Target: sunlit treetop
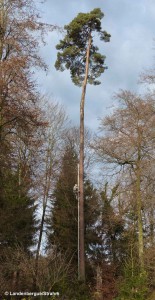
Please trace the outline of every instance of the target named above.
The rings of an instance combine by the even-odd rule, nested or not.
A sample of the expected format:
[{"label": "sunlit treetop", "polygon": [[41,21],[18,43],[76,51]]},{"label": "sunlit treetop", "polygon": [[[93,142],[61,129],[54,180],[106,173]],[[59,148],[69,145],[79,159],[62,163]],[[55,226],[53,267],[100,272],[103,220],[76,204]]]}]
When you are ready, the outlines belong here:
[{"label": "sunlit treetop", "polygon": [[64,26],[65,31],[66,29],[66,34],[63,40],[60,40],[60,43],[55,48],[60,51],[57,54],[57,59],[55,65],[56,69],[62,71],[66,69],[70,70],[72,82],[76,85],[81,86],[84,79],[85,74],[86,62],[86,55],[88,44],[91,38],[91,44],[89,60],[89,68],[88,83],[96,85],[101,83],[97,79],[107,68],[104,63],[105,59],[105,56],[98,52],[99,48],[95,45],[93,40],[95,36],[95,31],[99,36],[101,41],[108,42],[110,41],[110,36],[107,32],[102,30],[101,21],[104,15],[99,8],[96,8],[89,13],[79,13],[68,25]]}]

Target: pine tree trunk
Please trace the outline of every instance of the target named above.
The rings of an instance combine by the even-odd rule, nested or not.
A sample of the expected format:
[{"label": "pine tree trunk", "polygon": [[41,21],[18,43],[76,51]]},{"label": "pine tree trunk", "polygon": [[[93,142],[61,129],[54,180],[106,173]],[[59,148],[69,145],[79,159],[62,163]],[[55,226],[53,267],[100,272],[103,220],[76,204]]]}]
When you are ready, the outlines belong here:
[{"label": "pine tree trunk", "polygon": [[83,281],[85,281],[85,259],[84,238],[84,112],[85,98],[87,82],[89,69],[89,61],[91,42],[92,38],[90,34],[86,55],[86,61],[85,76],[82,88],[82,93],[80,105],[80,151],[79,172],[79,253],[79,279]]}]

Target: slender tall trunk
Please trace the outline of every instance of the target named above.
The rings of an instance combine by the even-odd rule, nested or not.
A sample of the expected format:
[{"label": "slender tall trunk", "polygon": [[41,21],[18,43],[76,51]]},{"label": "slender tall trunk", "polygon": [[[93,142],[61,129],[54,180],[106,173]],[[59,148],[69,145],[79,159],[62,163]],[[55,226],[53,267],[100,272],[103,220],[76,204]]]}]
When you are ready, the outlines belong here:
[{"label": "slender tall trunk", "polygon": [[4,27],[4,0],[0,0],[0,60],[2,59],[3,47]]},{"label": "slender tall trunk", "polygon": [[19,271],[14,271],[12,275],[12,284],[11,285],[12,291],[18,291],[19,277]]},{"label": "slender tall trunk", "polygon": [[45,222],[45,218],[49,193],[51,181],[52,171],[52,162],[51,153],[51,148],[49,147],[47,152],[46,163],[45,181],[45,185],[43,199],[43,208],[41,221],[39,233],[39,237],[37,247],[35,263],[35,271],[34,284],[34,288],[38,287],[37,286],[38,271],[39,263],[39,257],[41,246],[43,234],[43,231]]},{"label": "slender tall trunk", "polygon": [[39,261],[39,257],[41,245],[43,232],[44,225],[45,219],[46,207],[44,204],[43,208],[42,217],[40,227],[39,238],[37,248],[35,263],[35,271],[34,284],[34,288],[38,287],[37,286],[38,273]]},{"label": "slender tall trunk", "polygon": [[[3,46],[4,30],[4,0],[0,0],[0,61],[1,63],[3,52]],[[3,99],[2,94],[2,86],[0,86],[0,141],[2,138],[2,113],[1,115],[2,107],[2,103]],[[2,77],[2,71],[0,71],[0,77]]]},{"label": "slender tall trunk", "polygon": [[85,259],[84,238],[84,112],[85,98],[87,82],[88,78],[89,66],[89,60],[91,44],[92,38],[90,33],[86,55],[86,60],[85,77],[83,82],[81,99],[80,106],[80,151],[79,172],[79,221],[79,252],[80,250],[79,257],[79,279],[85,281]]},{"label": "slender tall trunk", "polygon": [[150,241],[153,248],[154,244],[154,209],[152,204],[151,203],[150,210],[149,219],[150,227],[149,225],[150,229]]},{"label": "slender tall trunk", "polygon": [[96,269],[97,274],[96,283],[97,298],[95,299],[99,300],[103,300],[103,294],[102,287],[103,283],[102,276],[102,270],[100,266],[98,265]]},{"label": "slender tall trunk", "polygon": [[144,248],[143,233],[143,229],[142,212],[142,206],[141,189],[141,178],[140,161],[140,149],[138,152],[138,158],[136,172],[136,188],[137,208],[138,226],[138,247],[139,257],[140,269],[142,273],[144,270]]}]

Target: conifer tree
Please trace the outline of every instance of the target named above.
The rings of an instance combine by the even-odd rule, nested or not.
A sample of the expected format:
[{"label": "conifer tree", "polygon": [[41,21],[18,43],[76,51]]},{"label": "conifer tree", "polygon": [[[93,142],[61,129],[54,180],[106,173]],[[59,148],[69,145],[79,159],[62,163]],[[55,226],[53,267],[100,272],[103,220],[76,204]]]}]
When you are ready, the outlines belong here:
[{"label": "conifer tree", "polygon": [[[77,270],[78,260],[78,202],[76,194],[74,192],[74,187],[77,182],[77,164],[78,158],[73,146],[66,148],[64,155],[62,159],[62,165],[61,169],[54,193],[54,204],[51,213],[49,221],[49,228],[48,247],[52,249],[52,245],[56,246],[63,254],[68,253],[68,257],[72,260],[72,265],[75,270]],[[84,184],[85,194],[85,208],[84,206],[85,214],[85,246],[87,255],[91,258],[96,250],[95,248],[99,242],[97,232],[95,226],[99,216],[98,196],[96,191],[93,187],[89,180],[85,180]]]},{"label": "conifer tree", "polygon": [[80,229],[79,239],[80,249],[80,268],[79,277],[83,280],[85,280],[85,276],[84,231],[84,110],[86,89],[87,83],[97,85],[101,83],[96,79],[104,72],[107,67],[104,64],[105,58],[106,57],[99,53],[98,48],[93,42],[94,35],[93,37],[94,32],[97,32],[100,37],[100,40],[108,42],[110,38],[110,36],[107,32],[102,30],[101,24],[101,20],[104,15],[99,8],[96,8],[89,13],[79,13],[77,17],[72,20],[72,22],[64,27],[66,31],[66,36],[60,42],[56,47],[59,51],[57,55],[57,60],[55,66],[57,70],[64,71],[65,68],[70,70],[72,80],[75,85],[82,86],[82,92],[80,106],[80,150],[79,173],[79,191],[80,203],[79,207],[80,213],[79,225]]},{"label": "conifer tree", "polygon": [[29,252],[30,248],[34,245],[35,240],[34,239],[36,228],[37,223],[35,217],[36,205],[34,205],[34,199],[29,196],[26,191],[26,186],[22,187],[19,194],[19,188],[18,175],[8,170],[0,179],[0,216],[1,214],[0,223],[0,246],[2,251],[4,248],[11,247],[12,249],[18,246],[22,247],[24,251]]},{"label": "conifer tree", "polygon": [[68,254],[70,254],[77,258],[77,201],[76,196],[73,190],[74,185],[77,183],[77,156],[73,148],[67,148],[62,159],[62,166],[58,180],[56,186],[54,193],[54,207],[52,211],[52,224],[51,229],[53,233],[51,233],[50,243],[54,243],[57,247],[60,250],[64,253],[67,251],[72,252]]}]

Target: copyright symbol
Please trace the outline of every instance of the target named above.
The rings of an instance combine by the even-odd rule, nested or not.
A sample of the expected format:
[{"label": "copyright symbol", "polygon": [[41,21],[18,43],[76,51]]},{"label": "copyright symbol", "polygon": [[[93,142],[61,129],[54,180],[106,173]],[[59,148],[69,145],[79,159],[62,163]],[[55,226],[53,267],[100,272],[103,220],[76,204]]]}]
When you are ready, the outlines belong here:
[{"label": "copyright symbol", "polygon": [[9,292],[6,291],[4,294],[7,296],[8,294],[9,296]]}]

